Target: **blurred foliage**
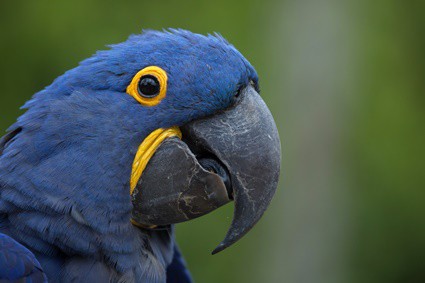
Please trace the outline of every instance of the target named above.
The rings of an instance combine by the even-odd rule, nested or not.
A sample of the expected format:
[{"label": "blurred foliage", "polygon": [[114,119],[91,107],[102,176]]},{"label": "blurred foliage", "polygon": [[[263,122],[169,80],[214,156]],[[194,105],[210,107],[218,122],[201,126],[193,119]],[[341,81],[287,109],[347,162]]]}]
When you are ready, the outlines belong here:
[{"label": "blurred foliage", "polygon": [[425,2],[421,1],[398,2],[394,1],[378,1],[363,11],[363,20],[360,26],[362,41],[359,47],[360,54],[359,99],[355,113],[356,123],[351,133],[352,173],[355,178],[355,223],[357,228],[353,237],[352,248],[356,282],[425,282],[425,173],[423,165],[425,158],[425,29]]},{"label": "blurred foliage", "polygon": [[[298,214],[308,214],[313,207],[309,206],[310,192],[292,176],[312,178],[321,165],[294,167],[308,154],[315,156],[315,142],[335,132],[340,132],[333,141],[337,145],[332,153],[338,154],[334,166],[346,170],[343,175],[335,171],[325,178],[344,179],[344,188],[335,184],[333,190],[346,193],[347,203],[340,203],[332,213],[343,217],[345,226],[339,226],[323,217],[316,225],[323,228],[324,232],[346,228],[348,232],[337,234],[343,244],[336,249],[345,257],[342,266],[344,282],[369,282],[380,283],[425,282],[425,173],[423,167],[425,156],[425,33],[425,3],[421,1],[319,1],[330,17],[341,21],[337,27],[349,41],[344,43],[338,38],[319,38],[318,43],[311,39],[307,29],[297,26],[317,13],[308,7],[313,1],[297,4],[293,1],[141,1],[80,0],[68,1],[0,1],[1,65],[0,128],[3,132],[22,113],[17,109],[35,93],[51,83],[53,79],[106,45],[125,40],[130,33],[139,33],[142,29],[183,28],[202,33],[219,32],[238,48],[257,69],[261,80],[262,94],[276,118],[282,136],[284,153],[284,175],[280,189],[268,213],[251,233],[229,250],[215,256],[209,254],[224,236],[232,217],[232,204],[205,217],[177,226],[178,241],[197,282],[330,282],[319,277],[312,281],[291,280],[283,263],[288,261],[307,274],[326,274],[331,279],[336,270],[321,268],[320,261],[329,262],[330,267],[337,260],[324,253],[310,266],[292,256],[304,252],[297,248],[309,243],[306,259],[311,250],[319,250],[320,242],[306,240],[304,232],[312,225]],[[347,99],[329,101],[332,120],[346,122],[347,127],[342,130],[332,123],[327,123],[311,114],[317,105],[311,99],[322,88],[320,80],[316,83],[310,79],[323,72],[346,73],[351,83],[340,87],[347,90]],[[318,50],[303,47],[328,42],[337,45],[338,50],[351,50],[346,70],[332,70],[331,64],[314,64]],[[317,22],[312,21],[313,34],[321,31],[326,35],[327,19],[319,14]],[[294,79],[305,80],[306,88],[301,91],[281,86]],[[312,125],[314,132],[296,127],[300,120]],[[303,58],[311,63],[305,70],[296,68]],[[302,43],[299,50],[291,49],[291,39]],[[343,21],[344,16],[351,19],[348,36]],[[324,198],[322,205],[334,205],[332,198]],[[312,13],[297,15],[292,9]],[[285,209],[293,203],[299,210]],[[291,255],[285,247],[295,247]],[[300,221],[293,226],[287,226],[292,221]],[[301,190],[302,194],[294,194],[295,189]],[[338,14],[342,10],[348,14]]]}]

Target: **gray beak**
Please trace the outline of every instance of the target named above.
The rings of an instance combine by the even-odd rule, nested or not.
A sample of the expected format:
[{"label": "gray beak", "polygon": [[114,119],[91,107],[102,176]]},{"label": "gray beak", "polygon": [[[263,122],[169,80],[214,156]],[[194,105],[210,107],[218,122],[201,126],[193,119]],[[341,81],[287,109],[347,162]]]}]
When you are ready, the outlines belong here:
[{"label": "gray beak", "polygon": [[241,93],[238,103],[231,108],[208,118],[194,121],[182,127],[183,140],[172,138],[162,144],[150,161],[132,196],[134,208],[132,220],[145,226],[162,226],[190,220],[204,215],[233,200],[235,204],[233,221],[225,238],[212,254],[218,253],[239,240],[257,223],[267,208],[276,190],[280,171],[281,149],[278,132],[272,116],[266,105],[253,87],[249,86]]}]

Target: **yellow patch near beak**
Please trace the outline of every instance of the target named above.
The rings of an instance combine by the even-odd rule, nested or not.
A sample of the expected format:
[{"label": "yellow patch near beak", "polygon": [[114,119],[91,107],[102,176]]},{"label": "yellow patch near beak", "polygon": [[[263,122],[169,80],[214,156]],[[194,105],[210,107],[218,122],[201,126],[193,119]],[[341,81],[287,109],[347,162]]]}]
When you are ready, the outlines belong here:
[{"label": "yellow patch near beak", "polygon": [[174,137],[182,138],[182,134],[180,129],[176,126],[169,128],[165,129],[161,128],[154,131],[147,137],[145,139],[139,147],[137,152],[132,166],[132,170],[130,182],[130,194],[132,194],[139,180],[149,161],[163,141],[167,138]]}]

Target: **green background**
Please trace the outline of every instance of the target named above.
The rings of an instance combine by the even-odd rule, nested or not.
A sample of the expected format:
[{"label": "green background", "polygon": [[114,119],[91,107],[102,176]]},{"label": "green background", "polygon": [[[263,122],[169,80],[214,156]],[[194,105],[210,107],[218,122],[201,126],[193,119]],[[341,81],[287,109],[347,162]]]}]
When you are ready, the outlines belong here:
[{"label": "green background", "polygon": [[35,93],[51,83],[53,79],[107,44],[124,41],[130,33],[139,33],[142,28],[160,29],[170,27],[179,27],[202,33],[219,32],[237,47],[256,68],[260,76],[263,97],[275,117],[283,144],[283,169],[279,190],[270,208],[260,223],[241,241],[231,248],[215,256],[209,254],[224,236],[232,218],[232,205],[228,206],[212,214],[177,227],[178,239],[196,282],[243,282],[338,283],[342,282],[383,283],[425,282],[425,130],[425,1],[366,0],[242,1],[116,1],[94,0],[54,1],[41,0],[37,1],[0,1],[0,63],[0,129],[2,133],[22,112],[17,109]]}]

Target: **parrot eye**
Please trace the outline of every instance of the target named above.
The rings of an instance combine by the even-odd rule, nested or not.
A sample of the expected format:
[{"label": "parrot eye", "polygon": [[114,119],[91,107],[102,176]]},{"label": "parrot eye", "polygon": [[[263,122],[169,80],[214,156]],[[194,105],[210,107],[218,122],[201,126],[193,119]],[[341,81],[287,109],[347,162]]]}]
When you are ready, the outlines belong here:
[{"label": "parrot eye", "polygon": [[165,98],[167,89],[167,75],[165,71],[161,68],[156,66],[149,66],[139,71],[133,78],[131,82],[127,88],[126,92],[138,101],[142,105],[150,107],[159,104],[161,100]]},{"label": "parrot eye", "polygon": [[160,90],[160,85],[156,77],[155,77],[151,75],[146,75],[142,77],[141,78],[138,85],[138,91],[140,95],[147,98],[151,98],[156,96],[159,94]]}]

